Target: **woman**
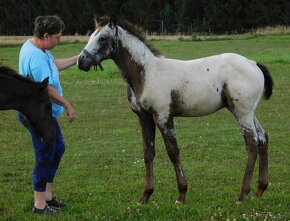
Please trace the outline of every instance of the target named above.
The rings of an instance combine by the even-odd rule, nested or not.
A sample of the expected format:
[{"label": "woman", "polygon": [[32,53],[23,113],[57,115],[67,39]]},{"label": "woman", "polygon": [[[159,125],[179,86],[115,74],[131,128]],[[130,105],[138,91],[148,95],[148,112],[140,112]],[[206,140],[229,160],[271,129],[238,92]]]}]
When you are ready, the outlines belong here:
[{"label": "woman", "polygon": [[57,59],[55,60],[50,51],[52,49],[58,44],[64,30],[64,24],[58,16],[40,16],[35,19],[34,36],[26,41],[22,46],[19,57],[19,73],[24,76],[26,76],[35,81],[40,82],[47,77],[49,77],[49,85],[47,88],[49,96],[52,102],[52,112],[57,132],[56,140],[49,148],[45,148],[44,144],[23,116],[19,113],[19,120],[29,131],[31,135],[36,158],[36,165],[33,172],[34,204],[33,213],[40,214],[50,214],[57,213],[59,208],[65,207],[66,205],[57,200],[52,194],[52,184],[59,164],[65,148],[61,130],[58,123],[57,118],[59,116],[66,110],[69,122],[73,122],[76,116],[74,108],[72,106],[63,96],[62,90],[59,79],[59,71],[67,68],[75,64],[77,60],[77,56],[64,59]]}]

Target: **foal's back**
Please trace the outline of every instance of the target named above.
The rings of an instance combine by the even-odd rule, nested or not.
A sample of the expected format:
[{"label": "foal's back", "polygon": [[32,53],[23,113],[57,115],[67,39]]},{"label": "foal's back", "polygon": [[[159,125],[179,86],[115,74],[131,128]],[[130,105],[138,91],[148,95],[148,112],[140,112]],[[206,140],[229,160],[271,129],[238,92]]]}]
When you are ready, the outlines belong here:
[{"label": "foal's back", "polygon": [[173,106],[177,110],[175,115],[180,116],[201,116],[210,114],[228,105],[225,95],[229,95],[233,100],[243,102],[247,98],[247,109],[254,109],[259,101],[263,91],[264,81],[263,74],[255,62],[237,54],[225,53],[226,54],[217,55],[204,58],[186,61],[178,60],[174,59],[160,58],[153,59],[148,68],[146,73],[144,89],[142,98],[148,105],[148,101],[159,110],[165,109],[161,106],[169,105]]}]

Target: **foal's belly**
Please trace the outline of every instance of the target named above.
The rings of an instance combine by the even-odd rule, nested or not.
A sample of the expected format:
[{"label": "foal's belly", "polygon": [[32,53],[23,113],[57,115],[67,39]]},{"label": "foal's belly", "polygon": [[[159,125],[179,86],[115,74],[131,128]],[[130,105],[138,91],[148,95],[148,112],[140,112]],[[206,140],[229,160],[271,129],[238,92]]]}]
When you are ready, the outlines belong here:
[{"label": "foal's belly", "polygon": [[223,106],[221,105],[213,107],[207,109],[203,108],[201,108],[198,106],[193,107],[189,109],[185,109],[183,112],[176,113],[175,116],[186,117],[199,117],[209,115],[216,112],[217,111],[223,108]]},{"label": "foal's belly", "polygon": [[214,95],[200,95],[200,97],[190,97],[192,98],[187,97],[183,97],[180,102],[174,105],[174,109],[177,110],[175,114],[175,116],[191,117],[198,117],[208,115],[213,113],[219,110],[224,107],[220,96]]},{"label": "foal's belly", "polygon": [[209,108],[198,106],[200,105],[197,105],[190,108],[187,108],[185,109],[181,112],[176,113],[175,116],[188,117],[199,117],[209,115],[223,108],[223,106],[221,105],[213,106],[207,107]]}]

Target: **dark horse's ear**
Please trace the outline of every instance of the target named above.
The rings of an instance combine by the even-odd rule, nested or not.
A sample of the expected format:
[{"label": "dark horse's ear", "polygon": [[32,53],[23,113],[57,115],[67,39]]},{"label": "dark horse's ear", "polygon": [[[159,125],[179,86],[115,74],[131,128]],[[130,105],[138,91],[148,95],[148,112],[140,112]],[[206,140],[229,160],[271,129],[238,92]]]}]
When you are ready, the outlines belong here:
[{"label": "dark horse's ear", "polygon": [[109,26],[112,28],[114,28],[116,25],[117,24],[116,17],[115,15],[111,15],[110,20]]},{"label": "dark horse's ear", "polygon": [[41,90],[45,89],[48,85],[49,79],[49,77],[45,78],[40,84],[40,90]]}]

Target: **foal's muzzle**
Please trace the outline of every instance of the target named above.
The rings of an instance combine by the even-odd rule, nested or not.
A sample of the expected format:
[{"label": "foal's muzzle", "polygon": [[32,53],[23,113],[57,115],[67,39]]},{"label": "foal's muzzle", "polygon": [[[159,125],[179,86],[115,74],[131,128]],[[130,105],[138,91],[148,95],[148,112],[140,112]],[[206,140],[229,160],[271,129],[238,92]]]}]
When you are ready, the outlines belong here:
[{"label": "foal's muzzle", "polygon": [[94,66],[94,69],[97,70],[97,67],[98,65],[102,72],[103,70],[103,68],[100,61],[99,61],[89,52],[85,49],[83,49],[82,54],[79,56],[78,61],[78,68],[84,71],[89,71],[91,66]]},{"label": "foal's muzzle", "polygon": [[78,57],[77,64],[78,68],[83,71],[87,71],[86,72],[90,70],[90,66],[85,64],[85,59],[83,55],[81,55]]}]

